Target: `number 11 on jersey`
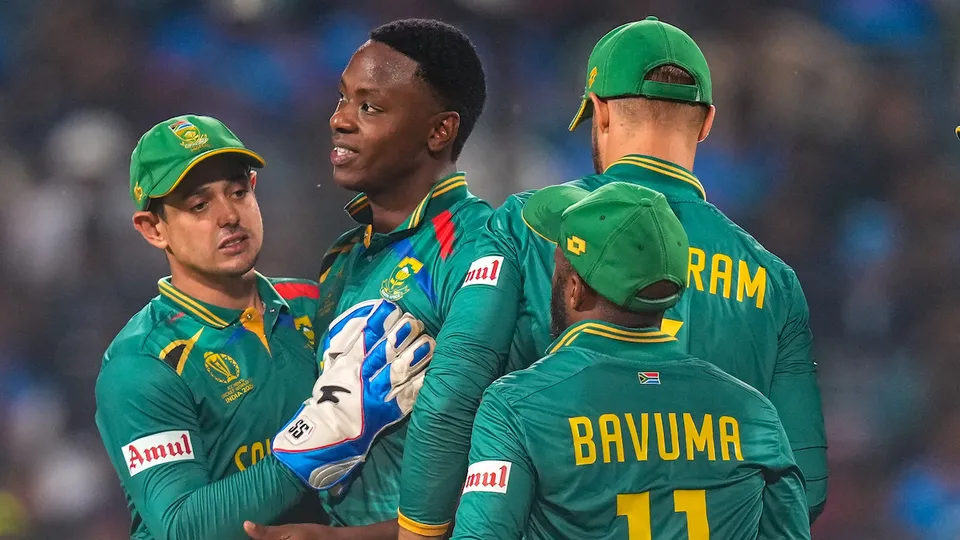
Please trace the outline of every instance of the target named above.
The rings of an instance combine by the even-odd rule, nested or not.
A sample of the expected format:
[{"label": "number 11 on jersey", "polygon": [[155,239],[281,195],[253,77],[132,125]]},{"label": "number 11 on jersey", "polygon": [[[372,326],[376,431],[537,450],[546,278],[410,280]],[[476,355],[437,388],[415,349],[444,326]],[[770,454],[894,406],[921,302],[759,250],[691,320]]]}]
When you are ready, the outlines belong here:
[{"label": "number 11 on jersey", "polygon": [[[629,540],[653,540],[651,521],[650,500],[650,492],[630,494],[617,494],[617,515],[627,517]],[[706,490],[675,490],[673,494],[675,512],[686,514],[688,536],[688,540],[709,540],[710,536],[706,507]]]}]

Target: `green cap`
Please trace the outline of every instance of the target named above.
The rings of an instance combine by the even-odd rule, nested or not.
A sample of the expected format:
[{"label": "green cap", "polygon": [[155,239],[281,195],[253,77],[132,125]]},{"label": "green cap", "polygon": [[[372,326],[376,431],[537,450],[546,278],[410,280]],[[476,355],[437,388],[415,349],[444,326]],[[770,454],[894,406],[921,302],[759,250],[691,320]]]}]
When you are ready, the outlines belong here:
[{"label": "green cap", "polygon": [[[605,35],[594,48],[588,61],[586,83],[582,102],[579,110],[570,125],[568,130],[573,131],[581,121],[592,116],[592,105],[589,98],[591,91],[601,98],[637,96],[659,99],[698,103],[712,105],[712,85],[708,65],[700,49],[691,37],[677,27],[661,22],[655,17],[648,17],[644,20],[624,24]],[[675,65],[687,71],[694,79],[694,85],[686,85],[644,80],[651,70],[667,64]]]},{"label": "green cap", "polygon": [[[612,182],[591,192],[569,185],[548,186],[533,194],[524,205],[522,216],[527,225],[541,236],[558,244],[566,258],[586,283],[604,297],[619,306],[632,311],[663,311],[678,302],[686,286],[689,256],[688,238],[680,222],[661,193],[644,187],[622,182]],[[678,286],[678,292],[663,298],[648,298],[639,296],[643,289],[661,281],[668,281]]]},{"label": "green cap", "polygon": [[130,176],[130,194],[138,210],[145,210],[151,199],[165,196],[172,192],[195,165],[207,158],[218,154],[231,153],[237,154],[252,167],[262,167],[266,164],[261,156],[250,150],[219,120],[206,116],[184,115],[169,119],[156,125],[143,135],[131,155]]}]

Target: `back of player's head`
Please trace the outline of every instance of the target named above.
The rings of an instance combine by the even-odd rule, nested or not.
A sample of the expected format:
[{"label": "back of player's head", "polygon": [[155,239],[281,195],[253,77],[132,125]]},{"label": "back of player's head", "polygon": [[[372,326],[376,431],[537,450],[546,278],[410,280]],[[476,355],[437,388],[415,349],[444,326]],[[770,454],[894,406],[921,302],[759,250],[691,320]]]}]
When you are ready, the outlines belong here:
[{"label": "back of player's head", "polygon": [[484,108],[486,96],[485,74],[477,51],[467,36],[458,28],[440,21],[429,19],[404,19],[388,23],[373,30],[370,35],[371,40],[384,44],[412,59],[418,64],[417,75],[428,84],[443,107],[458,113],[460,117],[459,131],[452,147],[452,159],[457,159]]},{"label": "back of player's head", "polygon": [[[633,122],[650,122],[661,125],[668,126],[685,125],[694,130],[699,130],[708,114],[709,106],[701,103],[637,96],[610,100],[614,108],[627,120]],[[695,78],[686,70],[676,65],[667,64],[655,68],[646,74],[644,80],[680,85],[694,85]]]}]

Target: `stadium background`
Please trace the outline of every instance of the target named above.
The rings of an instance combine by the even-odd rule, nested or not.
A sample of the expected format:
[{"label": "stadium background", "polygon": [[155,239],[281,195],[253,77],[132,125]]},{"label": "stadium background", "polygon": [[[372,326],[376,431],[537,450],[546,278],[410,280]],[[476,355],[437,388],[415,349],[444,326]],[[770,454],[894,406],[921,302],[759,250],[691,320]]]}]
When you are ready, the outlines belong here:
[{"label": "stadium background", "polygon": [[138,135],[162,119],[185,112],[212,114],[224,120],[269,161],[258,188],[268,237],[259,269],[267,274],[315,277],[322,251],[349,222],[340,209],[350,196],[330,184],[328,118],[335,105],[338,74],[372,26],[410,15],[439,17],[465,28],[480,50],[488,73],[489,103],[461,161],[474,191],[498,204],[510,192],[570,179],[590,170],[589,129],[570,135],[564,129],[577,108],[586,57],[594,41],[617,24],[655,14],[686,29],[698,40],[711,64],[719,113],[713,134],[700,149],[696,168],[710,199],[796,269],[810,301],[828,427],[832,475],[827,510],[815,527],[815,539],[954,539],[960,537],[960,361],[960,294],[954,282],[960,254],[956,126],[960,5],[952,0],[354,0],[346,4],[317,0],[1,0],[0,5],[0,343],[0,538],[125,539],[129,515],[93,425],[93,386],[103,349],[118,330],[156,291],[154,282],[165,273],[164,259],[132,230],[127,189],[128,157]]}]

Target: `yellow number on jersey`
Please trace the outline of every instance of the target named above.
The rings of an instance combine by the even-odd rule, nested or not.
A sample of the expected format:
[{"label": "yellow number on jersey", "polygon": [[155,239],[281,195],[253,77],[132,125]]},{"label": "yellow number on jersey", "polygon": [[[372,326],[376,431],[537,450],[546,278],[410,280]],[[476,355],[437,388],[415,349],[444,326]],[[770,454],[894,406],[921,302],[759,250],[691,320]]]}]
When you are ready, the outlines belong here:
[{"label": "yellow number on jersey", "polygon": [[[688,536],[688,540],[709,540],[710,537],[706,506],[706,490],[677,490],[673,492],[675,512],[686,514]],[[632,494],[617,494],[617,514],[628,518],[628,540],[653,540],[651,526],[650,503],[650,492]]]}]

